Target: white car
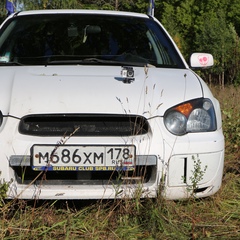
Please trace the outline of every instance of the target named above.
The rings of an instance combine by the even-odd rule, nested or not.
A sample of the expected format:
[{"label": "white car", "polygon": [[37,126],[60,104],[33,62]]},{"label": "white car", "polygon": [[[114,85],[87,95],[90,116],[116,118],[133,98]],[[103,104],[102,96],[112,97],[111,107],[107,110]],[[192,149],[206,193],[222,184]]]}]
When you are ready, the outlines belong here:
[{"label": "white car", "polygon": [[[123,12],[88,10],[41,10],[37,11],[25,11],[13,14],[4,21],[0,28],[0,149],[0,182],[9,184],[7,198],[38,199],[105,199],[131,197],[156,197],[160,195],[167,199],[180,199],[190,197],[205,197],[214,194],[221,187],[224,161],[224,140],[219,102],[215,99],[207,86],[199,76],[191,70],[171,38],[161,24],[153,17],[143,14]],[[191,67],[204,68],[213,65],[212,54],[194,53],[190,60]]]}]

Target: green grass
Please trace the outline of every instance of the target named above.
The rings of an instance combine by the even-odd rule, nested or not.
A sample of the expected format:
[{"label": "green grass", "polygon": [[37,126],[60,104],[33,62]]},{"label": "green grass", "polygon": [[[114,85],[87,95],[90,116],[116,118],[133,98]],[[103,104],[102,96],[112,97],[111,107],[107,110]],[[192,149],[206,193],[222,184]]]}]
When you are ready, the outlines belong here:
[{"label": "green grass", "polygon": [[238,94],[240,88],[227,87],[224,89],[212,88],[214,95],[217,96],[221,104],[223,115],[223,126],[226,139],[226,147],[225,164],[222,188],[214,196],[203,199],[192,199],[188,201],[167,201],[161,198],[140,200],[141,199],[102,201],[50,201],[30,202],[19,200],[15,202],[2,200],[2,205],[0,205],[0,239],[96,239],[163,239],[240,239],[240,171],[239,167],[240,149],[240,99]]}]

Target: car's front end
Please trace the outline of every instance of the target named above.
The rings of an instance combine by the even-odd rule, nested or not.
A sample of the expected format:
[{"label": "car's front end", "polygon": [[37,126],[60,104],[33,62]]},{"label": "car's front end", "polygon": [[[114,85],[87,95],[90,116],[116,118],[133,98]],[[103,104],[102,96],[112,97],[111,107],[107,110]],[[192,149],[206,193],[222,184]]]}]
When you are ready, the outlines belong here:
[{"label": "car's front end", "polygon": [[[94,199],[128,197],[156,197],[159,193],[168,199],[186,198],[193,194],[199,198],[214,194],[221,186],[224,157],[224,138],[222,132],[221,117],[219,103],[212,95],[205,83],[188,67],[168,35],[157,21],[145,15],[138,14],[90,11],[46,11],[21,13],[9,19],[1,26],[0,41],[1,100],[0,107],[1,114],[0,139],[1,180],[9,183],[8,198],[41,199]],[[21,29],[11,35],[10,31],[21,23],[22,18],[27,30]],[[60,28],[54,28],[54,21],[61,19],[65,20]],[[134,40],[136,31],[141,33]],[[140,43],[146,37],[147,43]],[[39,13],[42,17],[43,21],[39,21]],[[45,54],[38,55],[43,49]],[[159,43],[160,36],[164,39]],[[97,46],[93,41],[98,40]],[[58,46],[53,45],[58,42]]]}]

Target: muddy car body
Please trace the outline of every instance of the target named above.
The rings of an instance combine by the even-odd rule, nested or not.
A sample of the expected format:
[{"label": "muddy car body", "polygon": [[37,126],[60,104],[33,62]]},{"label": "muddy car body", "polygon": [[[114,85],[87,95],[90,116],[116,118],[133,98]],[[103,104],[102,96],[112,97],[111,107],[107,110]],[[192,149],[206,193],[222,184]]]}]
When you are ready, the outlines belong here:
[{"label": "muddy car body", "polygon": [[[131,197],[140,192],[142,197],[156,197],[159,193],[168,199],[179,199],[188,197],[193,194],[197,197],[204,197],[214,194],[221,186],[224,157],[224,141],[219,103],[213,96],[206,84],[187,64],[169,35],[156,18],[143,14],[123,12],[80,10],[48,10],[44,11],[28,11],[12,14],[0,27],[0,71],[1,75],[0,102],[1,119],[0,132],[0,161],[1,181],[9,183],[8,198],[41,199],[93,199]],[[207,67],[213,64],[212,55],[197,53],[192,56],[191,62],[193,67]],[[200,175],[193,190],[189,191],[193,183],[193,176],[197,170]],[[197,163],[201,167],[196,169]]]}]

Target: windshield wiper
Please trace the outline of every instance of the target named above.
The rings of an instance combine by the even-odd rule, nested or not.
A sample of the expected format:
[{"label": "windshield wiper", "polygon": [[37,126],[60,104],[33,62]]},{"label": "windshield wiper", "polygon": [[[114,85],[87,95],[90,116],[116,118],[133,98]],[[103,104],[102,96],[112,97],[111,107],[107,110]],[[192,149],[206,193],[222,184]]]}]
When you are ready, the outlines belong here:
[{"label": "windshield wiper", "polygon": [[54,65],[67,64],[65,65],[73,64],[80,65],[91,64],[89,65],[96,64],[106,65],[123,66],[121,65],[128,66],[136,66],[143,67],[149,64],[147,63],[149,62],[141,61],[130,61],[120,60],[104,59],[92,57],[88,57],[83,59],[65,59],[55,60],[51,60],[51,56],[50,58],[47,62],[46,65]]},{"label": "windshield wiper", "polygon": [[50,58],[47,62],[47,66],[48,65],[68,64],[66,65],[71,64],[79,64],[96,63],[109,63],[109,61],[103,60],[96,58],[92,58],[76,59],[61,59],[51,60],[51,56]]},{"label": "windshield wiper", "polygon": [[0,62],[0,66],[22,66],[24,65],[18,62]]}]

